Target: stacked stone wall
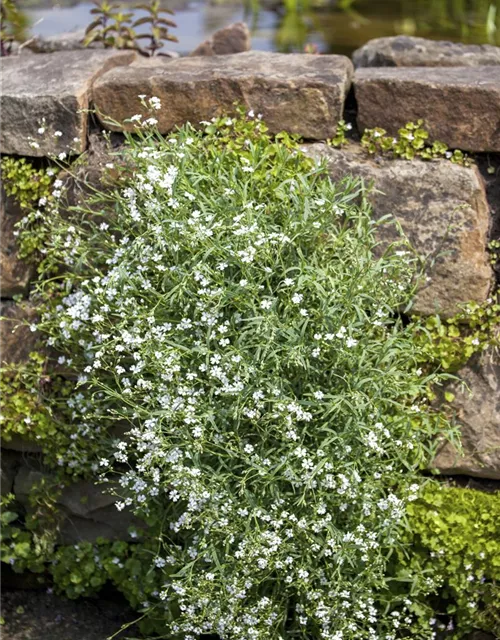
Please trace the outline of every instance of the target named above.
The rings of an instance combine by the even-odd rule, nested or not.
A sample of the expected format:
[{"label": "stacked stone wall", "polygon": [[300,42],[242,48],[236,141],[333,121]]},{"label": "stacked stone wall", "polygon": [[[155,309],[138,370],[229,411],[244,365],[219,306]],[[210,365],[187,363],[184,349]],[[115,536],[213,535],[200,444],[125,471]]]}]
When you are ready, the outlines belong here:
[{"label": "stacked stone wall", "polygon": [[[484,302],[496,294],[495,269],[487,250],[490,240],[500,237],[500,50],[494,47],[469,47],[404,38],[371,42],[353,56],[355,64],[343,56],[252,52],[224,55],[201,55],[180,59],[140,59],[132,52],[81,50],[16,56],[3,60],[2,126],[0,153],[39,159],[60,154],[79,155],[88,150],[91,127],[118,130],[117,123],[143,112],[138,95],[161,97],[163,108],[157,117],[162,134],[188,121],[195,123],[231,110],[235,101],[262,117],[272,132],[287,131],[304,138],[304,150],[313,157],[325,159],[334,181],[349,175],[357,176],[373,187],[370,196],[375,217],[393,214],[421,257],[435,256],[429,263],[427,279],[418,292],[413,312],[450,318],[467,301]],[[446,474],[500,481],[500,362],[495,352],[485,352],[469,361],[457,374],[470,388],[470,393],[454,382],[454,407],[462,429],[463,451],[459,454],[449,443],[444,444],[432,466]],[[21,322],[36,317],[36,309],[26,302],[35,275],[33,266],[19,259],[14,226],[24,215],[14,200],[2,194],[1,223],[2,363],[22,364],[36,345],[36,336]],[[126,537],[131,515],[116,512],[105,488],[82,482],[63,489],[58,503],[66,518],[61,534],[63,543],[86,539]],[[392,135],[408,121],[424,120],[432,138],[473,154],[473,166],[459,166],[445,159],[431,161],[392,159],[368,155],[356,140],[364,127],[383,127]],[[34,484],[50,472],[43,466],[37,442],[17,438],[4,443],[2,454],[2,493],[12,493],[29,509],[28,497]],[[337,149],[326,143],[343,117],[352,120],[353,134],[349,144]],[[37,133],[42,121],[47,128],[62,135],[42,138]],[[347,97],[353,89],[356,106],[345,111]],[[89,118],[88,109],[97,109],[98,119]],[[390,232],[385,231],[384,242],[391,241]],[[99,161],[91,169],[99,171]]]}]

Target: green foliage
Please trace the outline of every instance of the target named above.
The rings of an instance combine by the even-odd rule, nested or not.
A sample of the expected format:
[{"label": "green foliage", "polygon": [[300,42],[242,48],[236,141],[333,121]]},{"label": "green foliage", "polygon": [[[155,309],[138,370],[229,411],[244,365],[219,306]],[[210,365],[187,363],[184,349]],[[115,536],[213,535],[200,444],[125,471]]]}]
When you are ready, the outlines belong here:
[{"label": "green foliage", "polygon": [[[52,380],[43,373],[45,358],[41,355],[33,352],[30,364],[25,366],[15,365],[4,366],[1,370],[0,389],[0,407],[1,412],[0,421],[3,441],[9,442],[14,434],[41,443],[45,441],[51,442],[59,430],[48,405],[44,400],[44,396],[49,384],[53,384]],[[61,392],[66,386],[66,396],[69,392],[68,383],[56,378],[54,382]]]},{"label": "green foliage", "polygon": [[[154,567],[141,556],[135,565],[148,589],[141,600],[145,616],[174,639],[220,632],[232,640],[323,637],[362,640],[373,636],[372,627],[387,637],[430,638],[412,604],[419,596],[402,581],[397,592],[387,574],[389,559],[400,545],[405,526],[405,507],[419,492],[419,470],[427,466],[436,433],[447,432],[448,426],[426,401],[427,388],[441,377],[420,371],[422,351],[395,310],[408,303],[414,289],[416,263],[402,239],[379,257],[374,223],[360,183],[350,179],[334,185],[323,166],[315,166],[289,135],[271,139],[257,115],[221,116],[197,129],[187,125],[167,139],[156,132],[154,117],[133,116],[136,127],[116,156],[124,173],[78,206],[55,200],[44,220],[46,260],[36,294],[47,306],[37,327],[80,374],[78,391],[89,403],[82,415],[96,429],[119,423],[128,433],[98,460],[103,479],[120,477],[117,508],[131,507],[155,533]],[[72,585],[103,582],[104,575],[88,566],[83,577],[61,570]],[[157,98],[142,99],[152,112],[161,107]]]},{"label": "green foliage", "polygon": [[500,263],[500,239],[496,239],[489,242],[488,247],[490,255],[490,263],[494,266]]},{"label": "green foliage", "polygon": [[[158,52],[164,45],[165,41],[177,41],[176,37],[170,34],[169,29],[177,25],[165,16],[165,14],[173,14],[172,10],[160,8],[160,0],[152,0],[147,4],[137,4],[132,8],[144,11],[146,15],[133,20],[134,12],[123,12],[118,4],[104,0],[94,0],[95,8],[91,9],[91,14],[97,16],[86,29],[86,36],[83,43],[88,46],[94,42],[102,42],[106,48],[125,49],[134,49],[144,56],[164,55]],[[137,34],[136,28],[148,24],[149,32]],[[139,40],[147,40],[146,44],[141,46]]]},{"label": "green foliage", "polygon": [[336,148],[342,147],[347,142],[346,133],[352,129],[352,125],[350,123],[346,123],[344,120],[340,120],[337,125],[336,130],[335,136],[331,139],[326,142]]},{"label": "green foliage", "polygon": [[389,136],[383,128],[366,129],[361,140],[361,144],[369,154],[375,154],[388,155],[395,158],[402,158],[408,160],[412,160],[416,158],[427,160],[446,158],[454,163],[465,166],[470,166],[470,159],[461,150],[450,151],[444,143],[436,141],[429,145],[427,141],[429,137],[428,131],[423,128],[424,121],[419,119],[416,123],[407,123],[405,127],[399,129],[397,137]]},{"label": "green foliage", "polygon": [[27,32],[29,25],[29,21],[25,13],[19,8],[14,0],[3,0],[0,6],[0,56],[6,56],[11,55],[13,43],[18,42],[22,43],[27,40],[28,36]]},{"label": "green foliage", "polygon": [[[141,609],[149,597],[160,590],[165,577],[164,572],[159,572],[155,561],[158,557],[158,547],[155,537],[155,530],[141,531],[132,527],[128,530],[131,542],[107,540],[99,537],[94,543],[82,542],[72,545],[57,545],[57,534],[60,518],[54,506],[54,492],[49,493],[38,486],[31,501],[35,508],[30,515],[24,516],[16,505],[14,495],[9,495],[1,499],[0,559],[17,573],[28,571],[39,574],[41,583],[52,583],[56,592],[72,599],[97,595],[106,583],[113,584],[127,599],[133,608]],[[146,634],[156,632],[161,633],[164,623],[164,613],[158,618],[153,611],[149,618],[141,622],[141,630]]]},{"label": "green foliage", "polygon": [[30,498],[31,503],[34,508],[32,514],[25,518],[17,510],[13,493],[2,497],[0,503],[1,509],[0,522],[1,526],[0,537],[0,561],[7,564],[17,573],[21,573],[27,570],[40,574],[46,572],[46,564],[53,556],[55,549],[55,543],[58,518],[58,513],[54,503],[54,493],[46,491],[45,485],[36,488]]},{"label": "green foliage", "polygon": [[441,625],[455,631],[445,636],[462,640],[468,632],[477,629],[499,636],[500,632],[500,494],[490,494],[468,489],[448,487],[433,482],[424,491],[420,498],[407,507],[411,531],[408,535],[406,553],[400,555],[402,567],[428,585],[429,593],[426,605],[433,614],[437,630]]},{"label": "green foliage", "polygon": [[500,304],[495,300],[490,298],[484,303],[469,302],[460,312],[451,318],[445,319],[435,316],[430,316],[422,322],[418,320],[415,329],[415,339],[422,348],[424,357],[424,362],[436,364],[448,371],[456,371],[469,360],[471,356],[488,348],[495,348],[500,346]]},{"label": "green foliage", "polygon": [[44,169],[35,169],[34,164],[25,158],[18,158],[6,156],[1,159],[1,165],[3,186],[7,195],[13,197],[23,209],[29,209],[36,205],[42,198],[51,199],[51,189],[53,181],[53,176]]},{"label": "green foliage", "polygon": [[60,472],[73,476],[90,474],[98,454],[106,448],[107,436],[102,430],[92,427],[81,419],[81,413],[87,409],[84,399],[74,392],[75,383],[57,374],[49,374],[46,369],[47,363],[46,357],[38,353],[31,353],[29,363],[22,365],[4,365],[0,370],[0,422],[2,438],[7,443],[16,435],[40,446],[45,458],[45,462]]}]

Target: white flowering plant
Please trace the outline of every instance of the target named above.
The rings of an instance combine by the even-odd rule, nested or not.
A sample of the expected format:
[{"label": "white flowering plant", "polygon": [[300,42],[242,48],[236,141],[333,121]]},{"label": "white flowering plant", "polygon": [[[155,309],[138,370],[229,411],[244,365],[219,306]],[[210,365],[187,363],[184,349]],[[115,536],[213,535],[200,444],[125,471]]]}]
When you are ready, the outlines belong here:
[{"label": "white flowering plant", "polygon": [[144,613],[162,638],[196,639],[210,633],[227,640],[277,640],[281,638],[339,640],[431,638],[434,632],[423,620],[415,581],[392,570],[394,551],[400,549],[406,525],[405,506],[416,497],[422,482],[417,472],[428,464],[435,435],[447,427],[427,403],[428,386],[439,382],[439,375],[419,370],[422,353],[397,311],[409,303],[415,287],[416,264],[404,241],[381,251],[374,222],[361,183],[348,177],[337,185],[293,143],[271,139],[259,117],[220,118],[195,128],[188,124],[166,139],[156,131],[154,118],[135,117],[136,127],[104,171],[103,184],[78,205],[68,206],[60,183],[49,214],[37,219],[46,240],[37,298],[46,305],[38,326],[64,362],[79,373],[79,392],[91,401],[82,419],[102,430],[119,425],[125,436],[114,439],[93,466],[103,479],[117,479],[118,509],[130,508],[143,517],[158,538],[144,584],[138,585]]}]

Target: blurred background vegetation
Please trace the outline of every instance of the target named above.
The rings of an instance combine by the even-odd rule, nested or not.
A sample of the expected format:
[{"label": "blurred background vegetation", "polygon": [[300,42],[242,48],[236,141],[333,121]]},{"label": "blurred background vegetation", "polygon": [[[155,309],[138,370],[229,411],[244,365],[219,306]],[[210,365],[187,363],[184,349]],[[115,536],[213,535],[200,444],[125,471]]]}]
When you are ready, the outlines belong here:
[{"label": "blurred background vegetation", "polygon": [[[237,20],[245,20],[252,30],[253,48],[288,52],[308,50],[329,53],[349,54],[371,38],[403,34],[471,43],[500,45],[500,0],[161,0],[161,7],[175,11],[177,44],[168,43],[167,48],[186,54],[215,30]],[[87,0],[17,0],[19,6],[32,24],[33,34],[49,35],[84,27],[90,22],[91,3]],[[125,6],[133,0],[123,0]]]}]

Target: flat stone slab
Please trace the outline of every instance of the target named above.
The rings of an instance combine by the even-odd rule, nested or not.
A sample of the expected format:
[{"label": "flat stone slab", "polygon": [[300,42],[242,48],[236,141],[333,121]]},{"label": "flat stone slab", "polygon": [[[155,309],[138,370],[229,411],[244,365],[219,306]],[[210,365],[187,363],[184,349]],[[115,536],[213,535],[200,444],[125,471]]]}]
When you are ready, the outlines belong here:
[{"label": "flat stone slab", "polygon": [[397,67],[418,66],[432,67],[500,65],[500,47],[489,45],[480,45],[456,43],[447,41],[438,41],[416,37],[400,35],[399,36],[376,38],[369,41],[353,53],[353,60],[355,68],[368,67]]},{"label": "flat stone slab", "polygon": [[[307,154],[318,159],[325,158],[331,178],[336,182],[350,175],[363,179],[366,186],[374,186],[368,195],[375,219],[390,214],[397,219],[414,249],[423,257],[431,256],[436,259],[427,269],[428,280],[422,284],[414,302],[413,311],[423,314],[439,313],[444,316],[453,316],[458,310],[458,305],[470,301],[482,302],[486,300],[492,283],[492,273],[486,250],[489,221],[489,209],[482,180],[476,167],[465,168],[444,160],[430,162],[397,160],[370,157],[357,144],[338,150],[324,144],[303,145]],[[392,224],[380,228],[381,239],[387,243],[397,241],[400,237]]]},{"label": "flat stone slab", "polygon": [[161,99],[162,109],[154,113],[160,132],[165,133],[188,122],[195,125],[216,116],[232,112],[236,102],[262,116],[272,133],[287,131],[311,139],[325,139],[334,135],[337,122],[341,119],[345,98],[350,86],[353,69],[351,61],[347,57],[332,55],[284,54],[254,51],[231,55],[181,58],[165,64],[152,60],[150,65],[111,70],[96,81],[93,91],[94,103],[100,112],[119,122],[143,112],[137,95],[156,96]]},{"label": "flat stone slab", "polygon": [[500,65],[492,66],[432,68],[417,67],[395,68],[365,68],[356,71],[354,83],[358,110],[358,124],[360,129],[382,127],[393,135],[408,122],[423,119],[432,139],[446,143],[449,147],[478,152],[491,152],[500,151]]},{"label": "flat stone slab", "polygon": [[447,475],[468,475],[491,479],[500,480],[500,361],[498,354],[486,352],[480,356],[476,356],[458,372],[459,379],[467,384],[467,388],[463,387],[459,381],[450,384],[447,389],[456,395],[450,406],[455,412],[461,433],[462,451],[458,452],[450,442],[445,442],[440,448],[432,466]]},{"label": "flat stone slab", "polygon": [[[83,50],[37,55],[4,57],[1,62],[2,80],[2,94],[0,100],[2,123],[0,134],[0,153],[42,157],[62,153],[82,153],[86,147],[88,114],[83,111],[89,108],[90,90],[95,79],[108,70],[119,65],[128,65],[135,57],[135,51],[114,51]],[[45,132],[42,136],[37,132],[45,118]],[[36,149],[30,143],[32,139],[39,145]],[[61,136],[55,136],[55,132],[61,132]]]}]

